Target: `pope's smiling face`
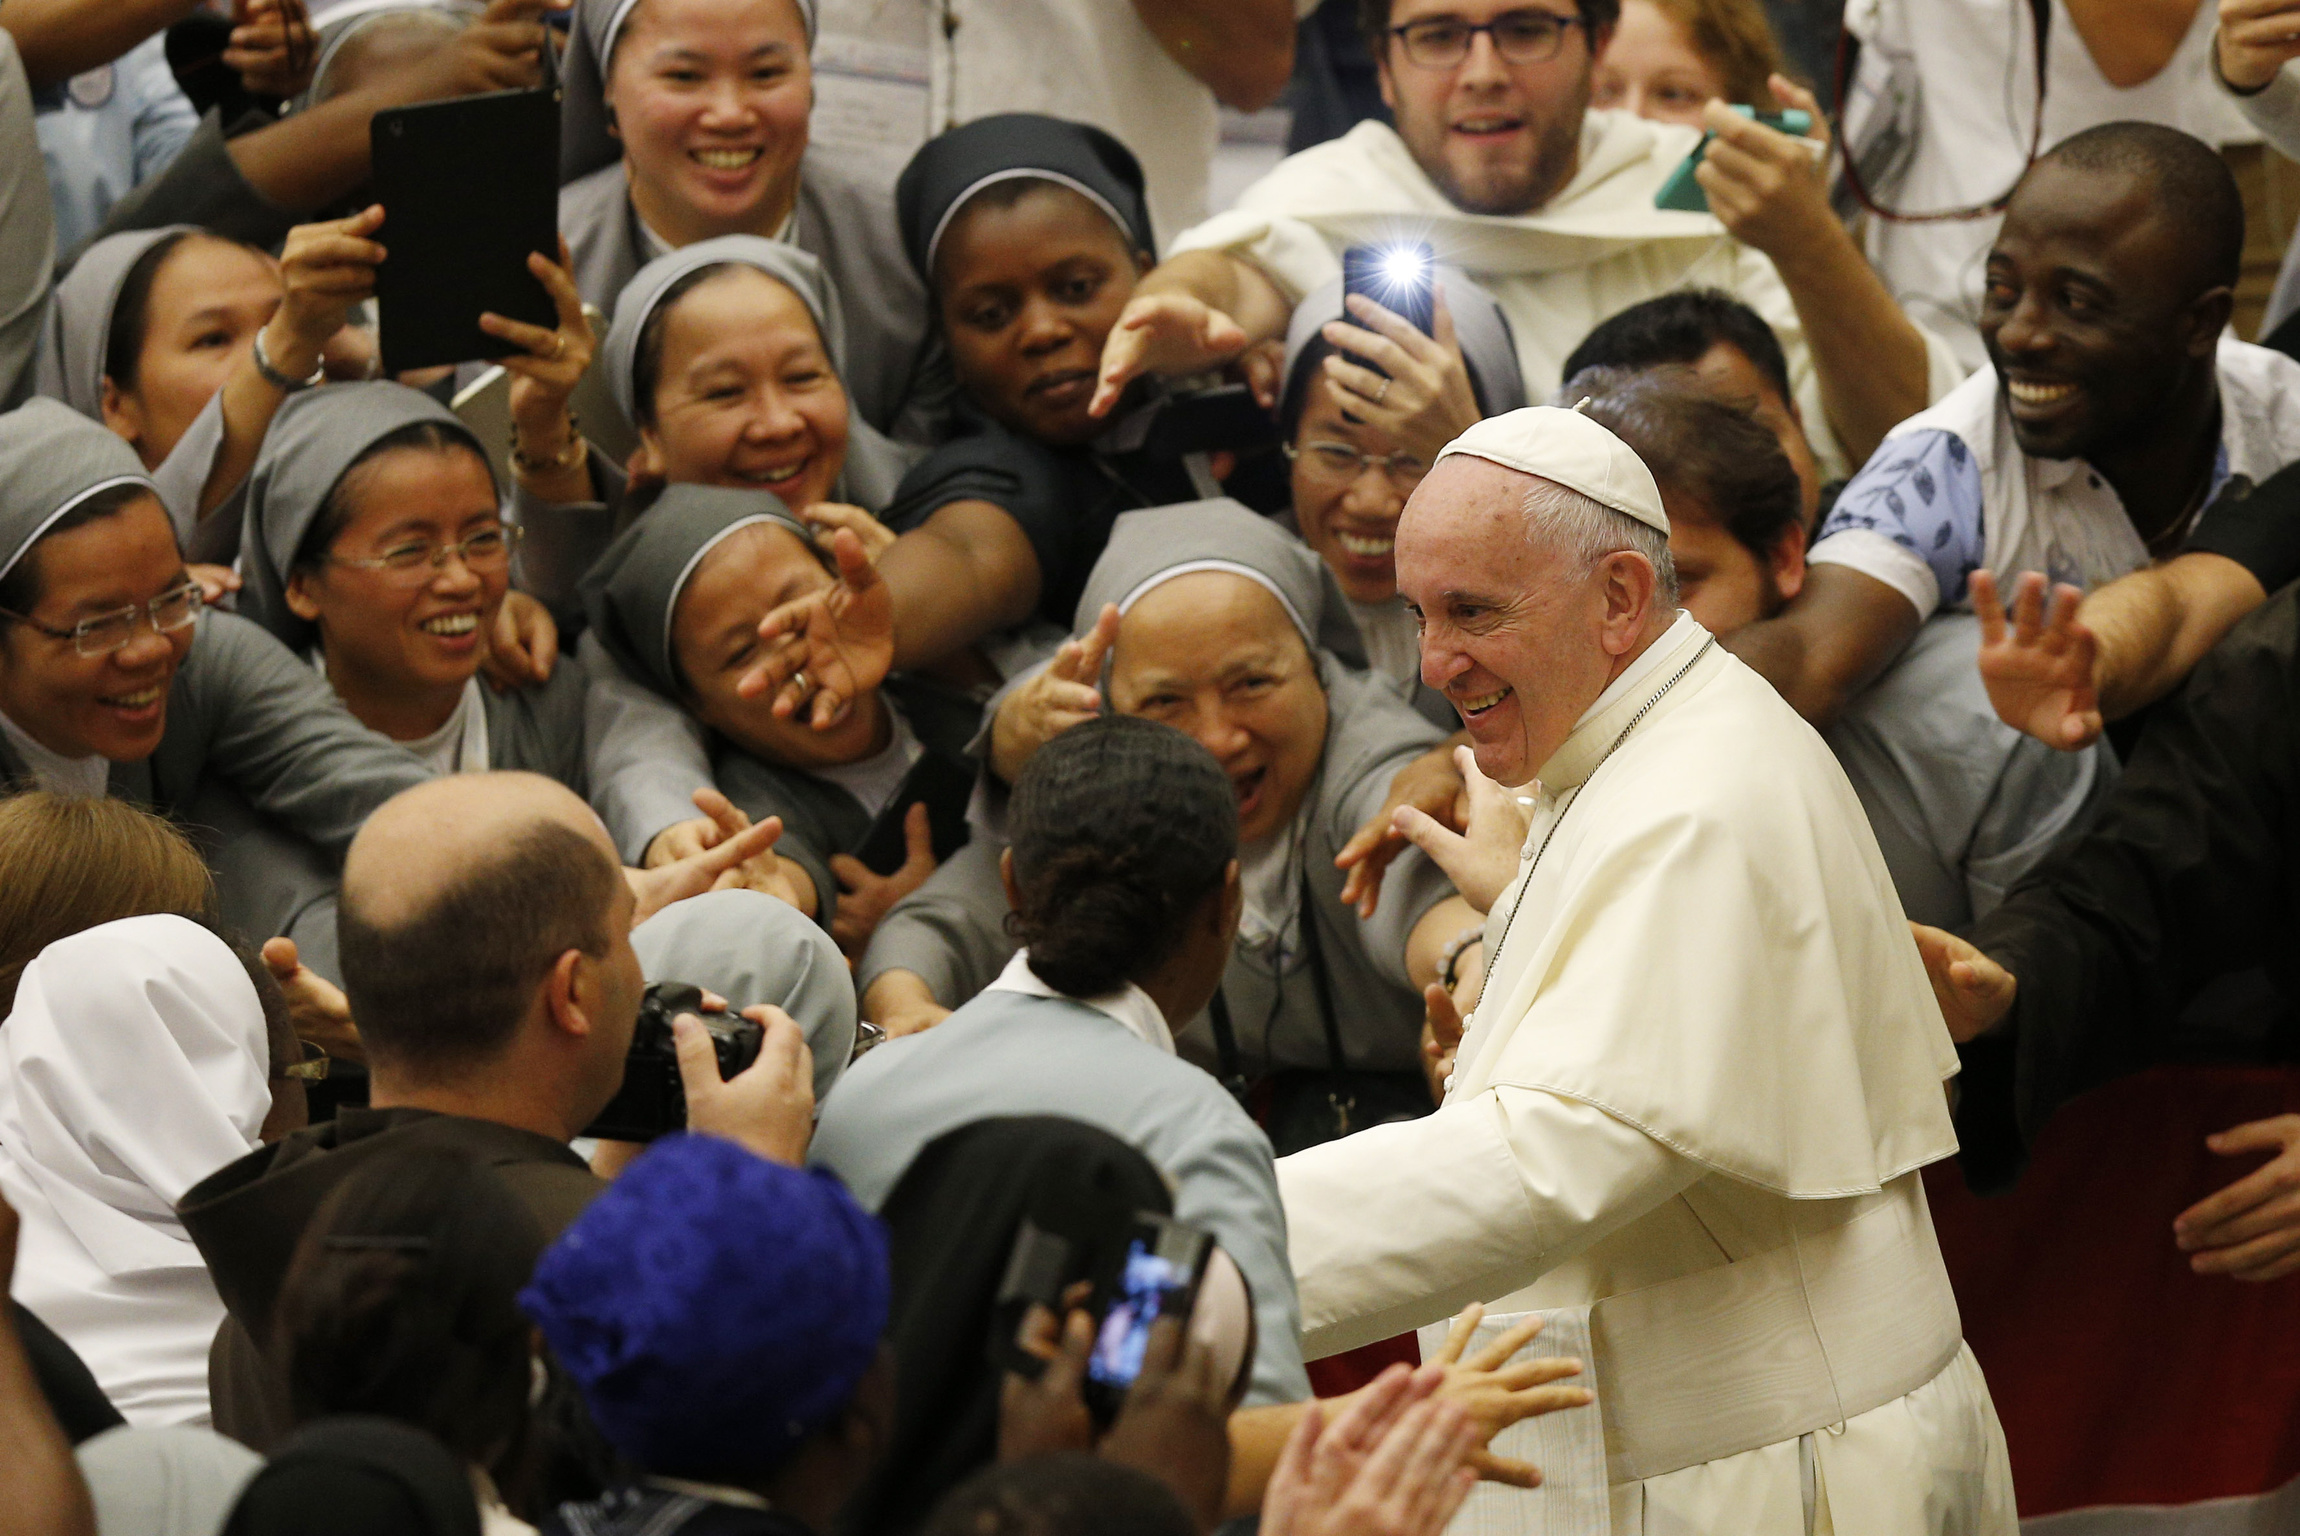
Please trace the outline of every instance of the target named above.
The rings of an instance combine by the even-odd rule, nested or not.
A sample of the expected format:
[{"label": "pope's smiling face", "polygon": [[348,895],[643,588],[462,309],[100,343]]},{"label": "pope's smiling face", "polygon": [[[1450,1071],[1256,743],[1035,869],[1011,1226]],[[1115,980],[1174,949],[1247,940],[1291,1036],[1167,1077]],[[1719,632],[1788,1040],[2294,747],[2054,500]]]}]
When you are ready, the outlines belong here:
[{"label": "pope's smiling face", "polygon": [[1483,459],[1460,453],[1443,459],[1420,483],[1400,520],[1396,549],[1398,589],[1422,623],[1422,678],[1450,700],[1465,721],[1480,772],[1506,786],[1530,783],[1610,680],[1615,659],[1599,638],[1607,619],[1604,567],[1583,575],[1547,541],[1529,536],[1525,500],[1534,478]]}]

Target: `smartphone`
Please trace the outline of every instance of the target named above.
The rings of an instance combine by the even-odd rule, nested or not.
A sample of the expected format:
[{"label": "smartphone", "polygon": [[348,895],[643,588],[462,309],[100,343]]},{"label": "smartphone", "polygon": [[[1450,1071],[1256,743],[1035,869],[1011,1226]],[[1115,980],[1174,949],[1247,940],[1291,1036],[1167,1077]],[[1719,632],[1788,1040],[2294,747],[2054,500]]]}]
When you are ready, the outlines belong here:
[{"label": "smartphone", "polygon": [[1099,1291],[1102,1302],[1084,1384],[1088,1407],[1107,1423],[1140,1373],[1150,1331],[1161,1317],[1172,1316],[1188,1320],[1215,1247],[1211,1235],[1201,1229],[1148,1213],[1139,1213],[1127,1238],[1119,1263]]},{"label": "smartphone", "polygon": [[[1701,213],[1709,212],[1708,199],[1694,174],[1715,134],[1705,132],[1688,157],[1675,168],[1655,196],[1654,206],[1663,209]],[[1812,125],[1811,115],[1800,109],[1789,109],[1778,112],[1762,112],[1745,105],[1733,104],[1731,110],[1777,131],[1800,138],[1808,133]]]},{"label": "smartphone", "polygon": [[559,92],[553,88],[491,93],[380,111],[371,120],[372,183],[387,219],[378,237],[389,253],[376,272],[382,363],[387,372],[500,357],[518,349],[478,328],[483,311],[546,327],[556,325],[556,305],[526,264],[530,252],[556,258]]},{"label": "smartphone", "polygon": [[[1428,243],[1405,243],[1383,246],[1352,246],[1343,251],[1343,295],[1361,294],[1408,321],[1426,335],[1434,335],[1435,259]],[[1360,324],[1345,306],[1344,320]]]}]

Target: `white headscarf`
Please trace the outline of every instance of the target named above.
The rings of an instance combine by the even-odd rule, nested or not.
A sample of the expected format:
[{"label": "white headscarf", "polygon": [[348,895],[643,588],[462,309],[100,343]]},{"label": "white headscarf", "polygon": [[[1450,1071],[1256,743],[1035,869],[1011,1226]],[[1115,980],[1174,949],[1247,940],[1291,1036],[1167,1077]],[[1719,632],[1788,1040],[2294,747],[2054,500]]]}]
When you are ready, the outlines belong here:
[{"label": "white headscarf", "polygon": [[22,972],[13,1012],[0,1029],[0,1187],[23,1221],[12,1294],[72,1346],[131,1425],[208,1423],[207,1352],[225,1313],[205,1266],[174,1210],[191,1185],[253,1149],[270,1104],[268,1039],[262,1007],[243,964],[216,935],[180,916],[152,914],[103,924],[51,944]]}]

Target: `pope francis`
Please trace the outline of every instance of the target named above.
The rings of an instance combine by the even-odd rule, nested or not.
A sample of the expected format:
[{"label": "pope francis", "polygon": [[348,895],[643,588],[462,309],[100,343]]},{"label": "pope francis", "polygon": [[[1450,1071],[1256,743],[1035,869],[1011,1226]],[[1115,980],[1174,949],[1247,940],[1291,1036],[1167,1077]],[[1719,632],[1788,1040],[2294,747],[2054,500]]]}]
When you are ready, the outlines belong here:
[{"label": "pope francis", "polygon": [[[1470,1300],[1555,1315],[1552,1336],[1589,1353],[1598,1409],[1542,1421],[1582,1446],[1549,1445],[1551,1487],[1487,1496],[1482,1529],[1667,1533],[2012,1532],[2016,1524],[2004,1441],[1937,1250],[1918,1170],[1956,1150],[1943,1089],[1957,1061],[1863,810],[1823,742],[1767,685],[1675,606],[1665,512],[1652,474],[1623,442],[1577,413],[1539,407],[1485,420],[1451,444],[1411,498],[1397,532],[1398,587],[1422,618],[1422,674],[1461,710],[1481,773],[1531,800],[1530,829],[1485,925],[1486,980],[1440,1110],[1423,1120],[1374,1128],[1279,1163],[1309,1355],[1325,1355],[1441,1320]],[[1588,1466],[1580,1515],[1557,1469]]]}]

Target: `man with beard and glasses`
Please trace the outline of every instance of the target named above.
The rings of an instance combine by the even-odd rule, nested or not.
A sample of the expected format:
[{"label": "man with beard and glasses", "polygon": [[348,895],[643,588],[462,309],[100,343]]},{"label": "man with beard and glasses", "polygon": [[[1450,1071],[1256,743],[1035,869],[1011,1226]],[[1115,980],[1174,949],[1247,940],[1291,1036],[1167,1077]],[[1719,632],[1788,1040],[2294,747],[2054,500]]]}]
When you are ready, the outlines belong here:
[{"label": "man with beard and glasses", "polygon": [[[1561,382],[1563,361],[1593,325],[1624,308],[1682,287],[1719,288],[1746,301],[1781,335],[1796,399],[1820,449],[1825,480],[1860,462],[1898,421],[1947,394],[1964,374],[1947,347],[1909,322],[1828,211],[1816,137],[1798,139],[1713,105],[1704,121],[1715,134],[1695,175],[1711,213],[1656,207],[1656,196],[1702,140],[1696,129],[1590,108],[1593,69],[1618,23],[1619,0],[1357,0],[1395,128],[1373,121],[1286,159],[1224,213],[1180,235],[1168,260],[1144,279],[1106,344],[1094,414],[1112,413],[1139,375],[1188,375],[1240,358],[1257,363],[1256,343],[1284,337],[1293,306],[1338,275],[1346,248],[1421,243],[1495,295],[1509,319],[1528,390],[1540,396]],[[1327,335],[1348,354],[1325,365],[1342,387],[1378,404],[1407,362],[1407,323],[1361,295]],[[1421,426],[1466,429],[1459,400],[1424,401]],[[1451,344],[1442,302],[1431,334]],[[1812,106],[1793,86],[1788,106]]]},{"label": "man with beard and glasses", "polygon": [[2032,571],[2089,589],[2189,550],[2227,544],[2217,526],[2241,500],[2214,497],[2237,478],[2257,482],[2300,455],[2300,366],[2281,354],[2225,337],[2244,234],[2236,181],[2211,147],[2173,129],[2127,121],[2072,136],[2029,170],[2014,195],[1989,258],[1980,330],[1992,364],[1932,409],[1902,424],[1837,500],[1810,554],[1807,585],[1776,619],[1740,631],[1731,647],[1813,722],[1826,724],[1908,646],[1921,623],[1939,609],[1971,610],[1975,575]]}]

